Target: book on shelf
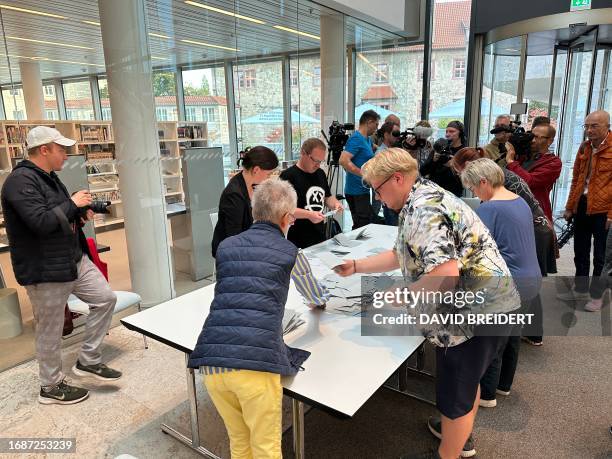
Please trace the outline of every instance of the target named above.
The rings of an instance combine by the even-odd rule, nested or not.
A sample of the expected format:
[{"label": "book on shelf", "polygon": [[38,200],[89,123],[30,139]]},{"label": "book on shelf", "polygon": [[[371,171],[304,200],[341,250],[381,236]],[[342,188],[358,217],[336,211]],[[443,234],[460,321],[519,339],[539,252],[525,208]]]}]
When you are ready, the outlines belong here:
[{"label": "book on shelf", "polygon": [[108,141],[112,139],[112,131],[110,126],[94,125],[80,125],[80,133],[81,141],[83,142]]}]

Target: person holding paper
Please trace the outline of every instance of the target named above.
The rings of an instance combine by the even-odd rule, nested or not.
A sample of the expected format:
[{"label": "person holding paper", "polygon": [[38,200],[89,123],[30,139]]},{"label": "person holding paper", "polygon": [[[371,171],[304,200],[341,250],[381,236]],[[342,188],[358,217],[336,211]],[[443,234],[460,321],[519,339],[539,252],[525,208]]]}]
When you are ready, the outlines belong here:
[{"label": "person holding paper", "polygon": [[205,386],[228,431],[232,458],[281,458],[282,375],[296,375],[310,352],[290,347],[284,343],[282,322],[291,278],[298,290],[311,303],[324,304],[325,298],[307,263],[296,246],[284,237],[295,220],[297,198],[294,190],[288,182],[272,179],[260,184],[253,193],[252,202],[253,225],[242,233],[224,239],[219,245],[216,255],[217,284],[210,311],[188,363],[189,368],[202,368]]},{"label": "person holding paper", "polygon": [[[520,308],[520,302],[512,281],[510,272],[491,235],[477,215],[460,199],[436,184],[418,176],[417,161],[401,149],[391,148],[379,153],[363,166],[363,178],[372,188],[383,203],[399,213],[398,235],[393,249],[367,258],[346,261],[334,270],[343,277],[359,273],[378,273],[391,271],[400,268],[411,290],[447,291],[446,285],[452,283],[451,291],[458,280],[496,278],[496,283],[504,286],[493,299],[507,311]],[[436,346],[436,402],[442,418],[429,418],[428,429],[441,441],[440,446],[427,457],[444,458],[471,457],[476,453],[471,434],[480,400],[480,380],[494,358],[501,343],[506,337],[477,335],[475,330],[465,329],[440,324],[420,327],[424,336]],[[476,303],[463,307],[478,312]],[[425,457],[416,455],[407,457]]]},{"label": "person holding paper", "polygon": [[326,158],[326,146],[320,139],[310,138],[305,141],[301,148],[301,156],[296,164],[281,173],[281,179],[289,181],[296,191],[298,200],[295,215],[296,221],[289,231],[288,239],[300,248],[306,248],[324,241],[325,237],[325,217],[323,213],[324,207],[340,213],[343,209],[340,202],[331,193],[325,172],[320,167]]}]

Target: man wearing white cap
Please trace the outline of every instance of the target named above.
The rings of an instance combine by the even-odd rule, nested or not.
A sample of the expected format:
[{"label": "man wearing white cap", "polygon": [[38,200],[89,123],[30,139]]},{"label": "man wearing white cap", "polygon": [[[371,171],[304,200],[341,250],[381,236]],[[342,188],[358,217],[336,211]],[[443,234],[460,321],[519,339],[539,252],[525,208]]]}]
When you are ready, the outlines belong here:
[{"label": "man wearing white cap", "polygon": [[100,347],[110,325],[116,297],[103,275],[88,257],[87,243],[81,227],[83,221],[92,217],[93,213],[88,207],[92,201],[89,191],[81,190],[71,197],[57,175],[67,157],[66,148],[74,145],[75,141],[64,137],[54,128],[39,126],[30,130],[27,136],[28,159],[19,163],[7,178],[1,192],[1,198],[14,273],[19,284],[25,287],[32,304],[36,323],[36,352],[41,383],[39,402],[45,404],[72,404],[82,401],[89,396],[88,390],[66,384],[61,364],[61,338],[63,329],[65,305],[70,294],[74,294],[89,305],[90,313],[87,318],[84,341],[77,361],[72,370],[77,376],[90,376],[107,381],[119,379],[121,373],[101,363]]}]

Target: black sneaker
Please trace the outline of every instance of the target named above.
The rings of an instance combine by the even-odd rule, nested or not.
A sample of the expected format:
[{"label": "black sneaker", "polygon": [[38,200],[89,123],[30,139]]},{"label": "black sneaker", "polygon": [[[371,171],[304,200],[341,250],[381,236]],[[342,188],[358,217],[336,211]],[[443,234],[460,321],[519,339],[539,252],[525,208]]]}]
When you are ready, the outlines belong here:
[{"label": "black sneaker", "polygon": [[39,398],[39,403],[44,404],[60,404],[65,405],[78,403],[89,397],[89,391],[83,388],[68,385],[63,379],[59,384],[47,388],[41,387]]},{"label": "black sneaker", "polygon": [[79,376],[92,376],[98,379],[105,380],[105,381],[118,380],[123,374],[119,371],[112,369],[101,363],[94,365],[83,365],[77,360],[76,364],[72,368],[73,373]]},{"label": "black sneaker", "polygon": [[[427,424],[430,431],[435,437],[441,440],[442,436],[441,419],[437,417],[430,417]],[[471,434],[465,444],[461,453],[461,457],[469,458],[475,456],[476,452],[472,435]]]},{"label": "black sneaker", "polygon": [[427,452],[410,454],[401,456],[400,459],[441,459],[440,457],[437,449],[433,449]]}]

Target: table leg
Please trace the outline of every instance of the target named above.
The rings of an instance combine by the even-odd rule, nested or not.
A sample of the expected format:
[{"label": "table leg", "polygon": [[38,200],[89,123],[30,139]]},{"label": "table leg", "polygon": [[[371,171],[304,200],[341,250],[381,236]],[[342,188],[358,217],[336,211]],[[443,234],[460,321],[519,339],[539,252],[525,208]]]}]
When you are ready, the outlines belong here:
[{"label": "table leg", "polygon": [[177,440],[204,456],[213,459],[220,459],[220,458],[200,445],[199,430],[199,421],[198,417],[196,391],[194,370],[188,367],[189,354],[185,354],[188,397],[190,409],[191,438],[181,433],[175,429],[165,424],[162,424],[161,428],[164,433],[168,434]]},{"label": "table leg", "polygon": [[294,454],[296,459],[304,459],[304,406],[302,402],[294,399],[292,401],[293,425],[293,444]]}]

